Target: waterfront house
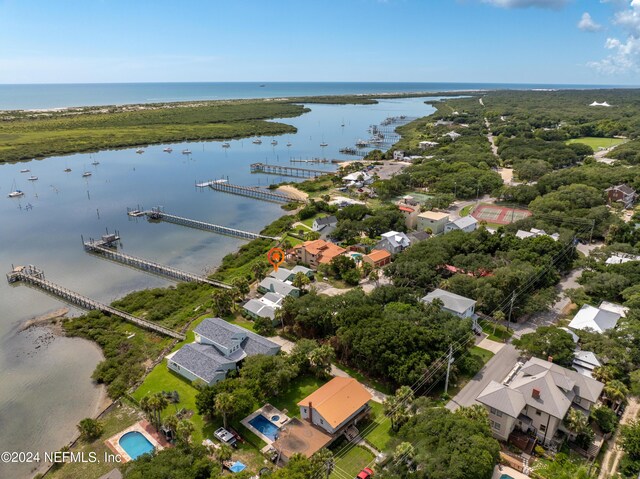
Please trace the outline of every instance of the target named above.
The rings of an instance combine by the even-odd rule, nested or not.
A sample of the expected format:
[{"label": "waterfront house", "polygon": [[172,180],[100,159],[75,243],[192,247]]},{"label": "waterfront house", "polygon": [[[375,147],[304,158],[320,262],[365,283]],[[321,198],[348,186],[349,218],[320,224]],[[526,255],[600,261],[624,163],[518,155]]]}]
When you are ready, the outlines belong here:
[{"label": "waterfront house", "polygon": [[609,204],[616,203],[621,203],[624,208],[628,209],[632,207],[637,197],[636,190],[625,184],[614,186],[606,189],[605,192],[607,196]]},{"label": "waterfront house", "polygon": [[299,297],[300,295],[300,290],[292,285],[291,283],[282,281],[278,279],[271,277],[267,277],[262,280],[259,284],[257,288],[258,292],[263,293],[270,293],[268,292],[276,293],[284,297],[288,296]]},{"label": "waterfront house", "polygon": [[429,230],[433,234],[439,234],[444,232],[445,226],[449,221],[449,215],[446,213],[431,211],[427,211],[419,214],[417,220],[417,228],[421,230]]},{"label": "waterfront house", "polygon": [[346,249],[324,240],[320,240],[307,241],[299,245],[297,245],[292,249],[295,253],[297,260],[302,263],[307,264],[312,268],[316,268],[321,264],[328,264],[335,257],[345,253]]},{"label": "waterfront house", "polygon": [[393,160],[396,161],[402,161],[404,160],[405,152],[402,150],[394,150],[393,155]]},{"label": "waterfront house", "polygon": [[259,335],[219,318],[206,318],[194,328],[195,341],[184,346],[166,357],[168,368],[173,371],[191,381],[199,380],[208,385],[214,384],[224,379],[229,371],[237,369],[241,361],[246,357],[258,354],[275,355],[281,350],[279,345]]},{"label": "waterfront house", "polygon": [[368,254],[363,257],[363,261],[369,264],[375,268],[379,268],[385,266],[391,262],[391,255],[388,251],[380,249],[374,249]]},{"label": "waterfront house", "polygon": [[519,430],[535,437],[545,446],[558,444],[560,440],[559,431],[570,438],[573,434],[564,427],[563,420],[571,407],[588,416],[591,408],[597,401],[604,387],[602,383],[582,374],[562,367],[551,362],[532,357],[502,384],[492,380],[478,396],[477,401],[485,406],[489,414],[489,420],[493,436],[499,440],[506,441],[514,430]]},{"label": "waterfront house", "polygon": [[472,299],[440,289],[435,289],[422,298],[422,301],[426,303],[431,303],[436,299],[440,300],[443,304],[441,309],[462,318],[470,318],[474,316],[476,301]]},{"label": "waterfront house", "polygon": [[375,249],[381,249],[385,250],[391,254],[395,254],[399,253],[411,245],[410,241],[406,234],[401,232],[391,231],[381,235],[381,239],[376,245]]},{"label": "waterfront house", "polygon": [[419,142],[419,147],[421,150],[425,150],[429,148],[432,148],[438,146],[439,143],[434,141],[423,141]]},{"label": "waterfront house", "polygon": [[448,222],[445,226],[444,232],[447,233],[453,231],[458,231],[471,232],[476,230],[478,226],[478,220],[469,214],[468,216],[462,217],[453,221]]},{"label": "waterfront house", "polygon": [[349,425],[357,422],[362,415],[367,412],[369,408],[368,402],[373,398],[363,385],[353,378],[336,377],[302,400],[298,403],[301,418],[332,435],[338,434]]},{"label": "waterfront house", "polygon": [[568,325],[569,328],[576,330],[590,330],[598,333],[602,333],[615,327],[622,314],[615,310],[608,309],[606,304],[605,308],[599,307],[597,308],[588,304],[584,304]]},{"label": "waterfront house", "polygon": [[326,228],[336,228],[338,221],[336,216],[327,216],[314,219],[312,226],[312,230],[317,232],[321,231]]},{"label": "waterfront house", "polygon": [[355,172],[345,176],[342,178],[343,182],[349,185],[358,186],[368,185],[372,183],[374,179],[368,172],[364,171]]},{"label": "waterfront house", "polygon": [[285,297],[277,293],[269,292],[262,297],[257,299],[251,299],[242,306],[245,314],[253,319],[264,318],[270,319],[275,322],[275,311],[280,308]]}]

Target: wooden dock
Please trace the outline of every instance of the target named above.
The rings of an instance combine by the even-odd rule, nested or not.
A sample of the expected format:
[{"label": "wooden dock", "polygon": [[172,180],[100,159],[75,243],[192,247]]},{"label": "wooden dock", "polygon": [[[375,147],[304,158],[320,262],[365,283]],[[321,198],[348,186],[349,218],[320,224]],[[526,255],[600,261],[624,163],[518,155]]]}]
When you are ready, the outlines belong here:
[{"label": "wooden dock", "polygon": [[227,227],[178,216],[166,213],[160,207],[156,207],[143,213],[151,220],[155,220],[168,222],[194,228],[216,233],[240,238],[249,240],[258,239],[280,240],[280,238],[263,235],[256,233]]},{"label": "wooden dock", "polygon": [[275,174],[283,176],[288,176],[302,178],[314,178],[320,176],[334,173],[334,172],[326,170],[303,168],[292,166],[284,166],[262,163],[255,163],[250,165],[251,173],[260,173]]},{"label": "wooden dock", "polygon": [[73,305],[81,307],[88,310],[98,310],[121,318],[136,325],[149,330],[181,340],[185,340],[185,335],[152,322],[134,316],[130,314],[89,298],[80,294],[65,288],[45,279],[44,272],[33,265],[15,267],[7,275],[7,279],[9,283],[21,282],[35,286]]},{"label": "wooden dock", "polygon": [[251,187],[236,185],[221,181],[208,181],[210,182],[198,183],[195,186],[202,187],[209,187],[214,190],[235,194],[265,201],[278,202],[282,203],[299,202],[306,203],[306,200],[297,199],[287,195],[270,191],[256,187]]},{"label": "wooden dock", "polygon": [[113,245],[114,241],[120,240],[118,235],[116,239],[106,238],[104,237],[100,240],[95,240],[90,238],[88,242],[83,240],[84,249],[88,252],[98,254],[114,261],[146,271],[180,281],[207,284],[215,287],[227,289],[233,289],[230,285],[201,276],[164,265],[153,262],[117,251]]}]

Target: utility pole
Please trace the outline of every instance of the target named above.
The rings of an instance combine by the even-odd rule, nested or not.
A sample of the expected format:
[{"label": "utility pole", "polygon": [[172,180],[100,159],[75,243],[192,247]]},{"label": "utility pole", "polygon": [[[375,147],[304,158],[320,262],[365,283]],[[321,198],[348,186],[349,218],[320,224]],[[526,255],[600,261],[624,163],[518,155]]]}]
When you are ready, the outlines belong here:
[{"label": "utility pole", "polygon": [[447,394],[449,381],[450,371],[451,364],[454,362],[453,357],[453,353],[452,346],[450,346],[449,352],[447,360],[447,367],[445,385],[444,393]]},{"label": "utility pole", "polygon": [[589,246],[590,244],[591,246],[593,234],[595,226],[595,220],[596,219],[592,220],[592,224],[590,232]]},{"label": "utility pole", "polygon": [[513,307],[515,300],[515,291],[514,291],[511,298],[509,312],[507,327],[508,332],[510,330],[510,326],[512,314]]}]

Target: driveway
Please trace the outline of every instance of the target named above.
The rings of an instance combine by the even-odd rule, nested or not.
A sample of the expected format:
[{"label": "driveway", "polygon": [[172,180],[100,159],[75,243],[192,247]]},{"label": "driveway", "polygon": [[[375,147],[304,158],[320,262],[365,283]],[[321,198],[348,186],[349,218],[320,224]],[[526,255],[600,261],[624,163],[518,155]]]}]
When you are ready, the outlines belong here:
[{"label": "driveway", "polygon": [[480,372],[476,374],[472,380],[450,401],[446,405],[447,409],[454,411],[461,406],[470,406],[476,403],[476,398],[492,380],[502,382],[507,375],[513,368],[520,354],[512,344],[505,344],[485,365]]}]

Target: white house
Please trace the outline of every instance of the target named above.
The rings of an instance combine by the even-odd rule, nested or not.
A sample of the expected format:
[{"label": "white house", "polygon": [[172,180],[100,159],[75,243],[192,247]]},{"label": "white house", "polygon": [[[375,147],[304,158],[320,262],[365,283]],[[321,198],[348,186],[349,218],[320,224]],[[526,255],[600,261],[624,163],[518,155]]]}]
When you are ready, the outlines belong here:
[{"label": "white house", "polygon": [[405,233],[401,232],[390,231],[381,235],[381,239],[374,248],[377,249],[383,249],[392,254],[396,254],[400,252],[409,247],[411,243],[409,239]]},{"label": "white house", "polygon": [[368,172],[364,171],[358,171],[360,172],[355,172],[345,176],[342,178],[343,182],[344,182],[350,185],[354,185],[358,184],[367,185],[372,183],[374,179]]},{"label": "white house", "polygon": [[301,418],[322,429],[331,435],[335,435],[352,422],[356,422],[363,413],[369,409],[369,402],[373,396],[354,378],[336,377],[302,400],[298,403]]},{"label": "white house", "polygon": [[475,300],[440,289],[436,289],[420,299],[422,302],[430,304],[436,299],[440,300],[443,304],[441,310],[448,312],[462,318],[472,318],[472,330],[480,333],[481,329],[477,322],[477,317],[475,314],[475,308],[476,302]]},{"label": "white house", "polygon": [[336,228],[338,221],[336,216],[327,216],[314,219],[312,226],[312,230],[317,232],[321,231],[326,228]]},{"label": "white house", "polygon": [[558,233],[555,233],[550,235],[541,229],[532,228],[528,231],[522,230],[517,231],[515,236],[521,239],[532,238],[543,236],[547,236],[551,237],[554,241],[558,241],[560,237]]},{"label": "white house", "polygon": [[581,308],[568,325],[569,328],[576,330],[590,330],[594,332],[601,333],[614,328],[622,315],[617,312],[599,308],[586,304]]},{"label": "white house", "polygon": [[493,437],[506,442],[509,436],[515,429],[534,435],[545,446],[556,442],[556,435],[559,430],[569,436],[573,434],[563,426],[563,420],[571,407],[587,415],[598,399],[604,386],[602,383],[578,372],[567,369],[548,361],[532,358],[507,381],[500,383],[492,380],[476,399],[487,408]]},{"label": "white house", "polygon": [[590,351],[576,351],[574,354],[574,358],[572,364],[572,368],[581,374],[591,378],[593,377],[592,375],[594,368],[602,366],[602,364],[598,359],[594,353]]},{"label": "white house", "polygon": [[640,261],[640,256],[623,253],[616,252],[611,255],[605,262],[607,265],[620,264],[626,263],[632,261]]},{"label": "white house", "polygon": [[281,346],[259,335],[219,318],[207,318],[194,328],[195,341],[186,345],[167,356],[167,367],[178,374],[192,381],[199,380],[208,385],[214,384],[224,379],[228,371],[236,369],[239,362],[246,357],[258,354],[273,355],[279,353]]},{"label": "white house", "polygon": [[402,161],[404,160],[405,152],[402,150],[394,150],[393,155],[393,160],[396,161]]},{"label": "white house", "polygon": [[461,231],[468,232],[468,233],[476,230],[478,226],[478,220],[469,214],[468,216],[462,217],[456,220],[446,223],[444,231],[446,233],[459,230]]},{"label": "white house", "polygon": [[258,285],[257,290],[262,293],[266,293],[270,292],[277,293],[283,296],[289,296],[298,297],[300,294],[300,290],[292,285],[290,282],[286,282],[272,277],[267,277],[262,280]]},{"label": "white house", "polygon": [[270,293],[265,294],[263,297],[256,299],[251,299],[244,304],[243,308],[245,313],[254,319],[261,318],[268,318],[272,320],[272,323],[275,319],[275,311],[280,308],[285,297],[277,293]]},{"label": "white house", "polygon": [[422,150],[426,150],[426,149],[435,147],[440,143],[433,141],[422,141],[420,142],[419,143],[419,148]]}]

